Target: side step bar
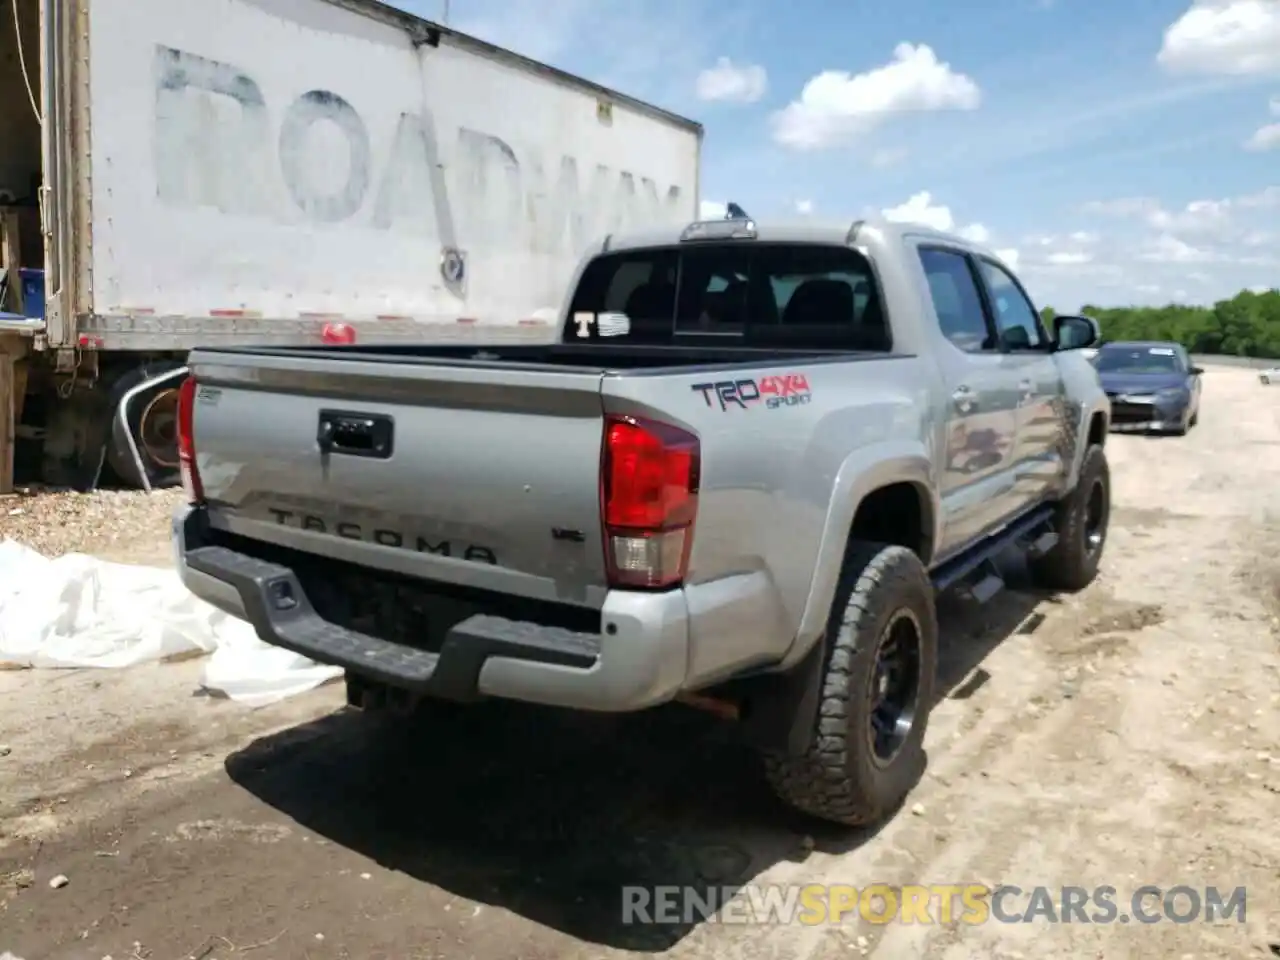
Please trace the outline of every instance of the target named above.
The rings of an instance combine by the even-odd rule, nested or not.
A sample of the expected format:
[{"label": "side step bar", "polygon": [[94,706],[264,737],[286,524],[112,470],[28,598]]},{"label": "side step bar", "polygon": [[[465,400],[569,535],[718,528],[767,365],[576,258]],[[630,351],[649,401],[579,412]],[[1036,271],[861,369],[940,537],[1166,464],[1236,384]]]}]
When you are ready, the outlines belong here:
[{"label": "side step bar", "polygon": [[1002,530],[936,568],[931,577],[935,589],[940,592],[956,587],[966,596],[979,603],[986,603],[1001,591],[1005,584],[994,562],[995,557],[1009,547],[1016,546],[1032,558],[1042,556],[1056,546],[1059,535],[1050,527],[1055,508],[1047,505],[1039,507],[1011,523]]},{"label": "side step bar", "polygon": [[968,580],[962,580],[957,590],[970,599],[979,604],[984,604],[988,602],[1004,588],[1005,582],[999,571],[991,560],[987,560],[976,570],[971,573]]}]

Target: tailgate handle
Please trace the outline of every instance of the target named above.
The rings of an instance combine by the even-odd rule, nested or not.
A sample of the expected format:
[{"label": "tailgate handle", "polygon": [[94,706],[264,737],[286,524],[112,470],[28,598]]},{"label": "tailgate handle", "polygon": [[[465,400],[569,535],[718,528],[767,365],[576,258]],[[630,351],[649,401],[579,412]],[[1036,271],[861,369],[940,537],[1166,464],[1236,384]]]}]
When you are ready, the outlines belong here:
[{"label": "tailgate handle", "polygon": [[316,440],[322,454],[338,453],[343,455],[385,459],[390,458],[393,448],[393,422],[390,416],[330,410],[320,410]]}]

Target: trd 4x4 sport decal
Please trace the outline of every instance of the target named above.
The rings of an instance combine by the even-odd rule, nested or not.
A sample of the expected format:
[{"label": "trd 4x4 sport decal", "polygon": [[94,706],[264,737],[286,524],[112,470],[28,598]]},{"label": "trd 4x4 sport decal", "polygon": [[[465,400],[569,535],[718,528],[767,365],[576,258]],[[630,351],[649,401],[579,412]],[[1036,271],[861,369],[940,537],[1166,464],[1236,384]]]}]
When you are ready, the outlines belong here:
[{"label": "trd 4x4 sport decal", "polygon": [[733,406],[745,409],[761,404],[768,409],[776,409],[810,403],[812,395],[806,376],[802,374],[768,375],[760,379],[750,378],[695,384],[690,387],[694,392],[700,392],[709,407],[716,405],[723,411]]}]

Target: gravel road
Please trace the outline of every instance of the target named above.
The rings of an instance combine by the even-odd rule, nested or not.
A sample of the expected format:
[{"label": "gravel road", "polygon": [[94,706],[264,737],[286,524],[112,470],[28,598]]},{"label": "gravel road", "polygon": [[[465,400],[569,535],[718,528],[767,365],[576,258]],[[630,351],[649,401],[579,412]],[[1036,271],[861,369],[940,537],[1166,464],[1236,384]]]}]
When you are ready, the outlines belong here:
[{"label": "gravel road", "polygon": [[[660,954],[678,959],[820,960],[824,958],[1207,958],[1280,957],[1280,483],[1280,393],[1263,391],[1250,371],[1219,368],[1206,374],[1201,425],[1184,439],[1110,438],[1116,509],[1102,577],[1082,595],[1056,598],[1011,590],[984,609],[945,598],[944,696],[929,727],[929,769],[905,811],[876,833],[821,829],[780,809],[770,798],[751,758],[716,720],[677,707],[630,718],[581,718],[499,704],[392,728],[341,712],[335,686],[257,712],[194,694],[200,664],[188,661],[115,672],[0,672],[0,946],[27,960],[295,958],[577,960]],[[1121,905],[1138,886],[1247,887],[1246,922],[873,924],[850,917],[841,925],[622,924],[620,886],[634,884],[969,883],[1116,887]],[[162,562],[170,498],[106,493],[93,498],[12,498],[0,534],[126,560]],[[46,509],[59,529],[30,525]]]}]

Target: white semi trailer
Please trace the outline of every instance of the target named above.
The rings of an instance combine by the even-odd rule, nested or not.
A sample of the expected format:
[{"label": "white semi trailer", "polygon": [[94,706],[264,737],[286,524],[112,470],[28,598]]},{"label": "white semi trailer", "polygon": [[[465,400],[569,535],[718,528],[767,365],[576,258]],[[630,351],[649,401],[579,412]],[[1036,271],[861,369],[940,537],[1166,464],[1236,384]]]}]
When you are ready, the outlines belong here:
[{"label": "white semi trailer", "polygon": [[176,479],[175,373],[196,344],[307,343],[321,339],[422,340],[542,337],[583,247],[608,232],[697,219],[701,127],[694,122],[372,0],[0,0],[0,204],[8,282],[0,335],[17,398],[18,435],[41,445],[45,482],[91,485],[107,463],[125,483],[150,487]]}]

